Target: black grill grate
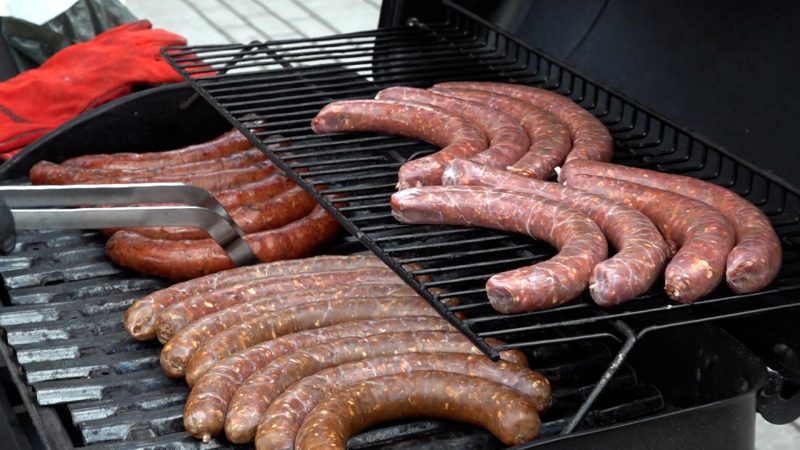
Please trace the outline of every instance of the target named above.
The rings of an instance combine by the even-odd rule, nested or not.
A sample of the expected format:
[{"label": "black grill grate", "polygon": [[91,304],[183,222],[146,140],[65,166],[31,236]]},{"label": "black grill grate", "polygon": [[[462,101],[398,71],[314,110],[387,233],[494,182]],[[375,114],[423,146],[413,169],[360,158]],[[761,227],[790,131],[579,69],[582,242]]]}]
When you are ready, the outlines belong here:
[{"label": "black grill grate", "polygon": [[[614,92],[592,82],[499,31],[459,7],[451,5],[446,23],[426,24],[412,19],[407,27],[313,39],[280,41],[233,46],[172,48],[164,52],[172,63],[194,86],[214,106],[320,200],[354,236],[387,262],[451,321],[494,358],[502,348],[529,348],[540,344],[589,339],[612,339],[625,342],[629,349],[637,339],[654,330],[710,320],[794,307],[800,272],[796,243],[800,229],[800,197],[798,191]],[[320,108],[334,99],[369,98],[383,88],[395,85],[428,86],[439,81],[461,79],[500,80],[538,86],[567,95],[596,115],[610,129],[615,141],[615,162],[694,176],[731,188],[762,208],[770,217],[784,241],[785,265],[775,284],[755,295],[735,295],[722,286],[706,299],[691,305],[675,305],[658,289],[622,307],[606,310],[596,307],[588,298],[551,310],[508,316],[498,314],[489,306],[483,286],[488,278],[496,273],[551,257],[551,247],[520,236],[485,230],[454,227],[401,225],[390,216],[389,199],[397,179],[397,169],[404,161],[434,152],[430,145],[392,137],[347,134],[315,136],[308,125]],[[508,344],[492,348],[484,342],[484,337],[502,337]],[[441,300],[459,297],[461,305],[446,308]],[[403,264],[420,263],[420,270],[406,271]],[[422,274],[430,276],[430,281],[417,281]]]},{"label": "black grill grate", "polygon": [[[116,267],[102,254],[82,260],[80,271],[71,255],[84,254],[87,249],[102,247],[105,237],[95,232],[26,232],[19,234],[17,247],[12,254],[0,257],[0,274],[3,278],[6,296],[0,311],[0,325],[6,333],[0,349],[35,425],[50,448],[89,447],[111,448],[234,448],[221,438],[205,446],[183,430],[182,414],[188,390],[183,382],[166,378],[159,366],[160,345],[156,342],[135,342],[122,329],[122,312],[136,299],[166,284],[162,281],[133,274]],[[555,436],[563,430],[577,408],[594,388],[596,381],[614,357],[615,350],[603,343],[582,342],[539,347],[527,353],[535,365],[557,385],[552,409],[544,417],[543,436]],[[349,448],[430,448],[477,449],[500,448],[499,443],[489,433],[471,427],[436,421],[422,421],[386,426],[361,434],[350,441]],[[600,403],[591,412],[595,426],[627,420],[659,412],[664,406],[664,399],[656,388],[639,380],[631,366],[623,365],[618,375],[606,390],[607,404]]]}]

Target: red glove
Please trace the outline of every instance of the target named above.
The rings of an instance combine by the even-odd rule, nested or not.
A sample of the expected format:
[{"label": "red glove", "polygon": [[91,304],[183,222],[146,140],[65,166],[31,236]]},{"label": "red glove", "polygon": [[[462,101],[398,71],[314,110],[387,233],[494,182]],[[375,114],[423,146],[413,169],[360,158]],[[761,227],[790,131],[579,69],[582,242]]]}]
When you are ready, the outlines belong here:
[{"label": "red glove", "polygon": [[134,85],[179,82],[183,80],[159,54],[160,47],[187,44],[183,37],[164,30],[154,29],[149,21],[142,20],[125,24],[105,32],[86,42],[72,45],[58,52],[39,67],[25,72],[0,84],[0,158],[8,159],[21,148],[79,114],[111,100],[130,93]]}]

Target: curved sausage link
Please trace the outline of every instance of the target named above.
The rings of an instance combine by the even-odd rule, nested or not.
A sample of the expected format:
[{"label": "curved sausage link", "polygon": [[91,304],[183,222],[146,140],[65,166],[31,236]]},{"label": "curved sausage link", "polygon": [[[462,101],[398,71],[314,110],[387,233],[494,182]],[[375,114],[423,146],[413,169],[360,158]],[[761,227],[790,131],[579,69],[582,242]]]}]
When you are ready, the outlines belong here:
[{"label": "curved sausage link", "polygon": [[735,232],[729,222],[717,211],[705,203],[671,192],[615,179],[585,175],[572,175],[566,183],[568,186],[587,191],[615,201],[622,202],[640,211],[651,219],[659,228],[669,244],[674,248],[679,248],[665,270],[665,289],[671,299],[684,303],[689,303],[711,292],[724,277],[726,257],[735,243]]},{"label": "curved sausage link", "polygon": [[505,95],[532,103],[553,113],[569,128],[573,143],[571,152],[567,156],[566,161],[577,159],[585,159],[601,161],[611,161],[613,153],[613,141],[607,128],[596,118],[590,113],[567,97],[543,89],[527,86],[501,83],[485,82],[448,82],[434,85],[438,88],[458,88],[483,90]]},{"label": "curved sausage link", "polygon": [[[295,186],[272,198],[255,204],[238,206],[230,211],[230,217],[241,229],[244,233],[249,234],[284,226],[305,216],[317,205],[316,200],[300,186]],[[192,227],[139,227],[126,229],[143,236],[155,239],[179,240],[206,239],[210,237],[205,230]]]},{"label": "curved sausage link", "polygon": [[525,312],[554,306],[575,299],[588,285],[592,269],[607,257],[607,243],[601,231],[591,219],[563,205],[539,196],[476,186],[432,186],[433,187],[407,189],[393,194],[391,201],[393,215],[402,223],[425,224],[444,224],[483,227],[521,233],[546,241],[558,249],[558,254],[548,261],[495,275],[486,283],[487,295],[493,307],[503,313]]},{"label": "curved sausage link", "polygon": [[160,152],[102,154],[86,155],[68,159],[63,162],[65,166],[85,168],[134,169],[150,169],[159,168],[165,165],[175,165],[220,158],[253,147],[248,139],[237,130],[232,130],[208,142],[192,145],[179,149]]},{"label": "curved sausage link", "polygon": [[430,106],[405,102],[378,100],[352,100],[336,102],[326,105],[313,120],[311,126],[315,133],[352,132],[372,132],[392,134],[420,140],[442,147],[440,151],[428,156],[407,162],[400,167],[398,189],[423,185],[438,185],[445,166],[453,157],[470,157],[487,148],[487,142],[482,133],[471,123],[464,119]]},{"label": "curved sausage link", "polygon": [[[175,334],[169,342],[173,358],[177,355],[181,355],[182,364],[186,367],[185,375],[187,383],[190,387],[205,371],[206,367],[199,367],[189,364],[191,357],[196,349],[222,331],[255,317],[261,316],[269,312],[306,303],[344,299],[363,298],[382,298],[407,297],[415,294],[410,290],[400,285],[382,284],[359,284],[359,285],[318,291],[301,291],[257,297],[257,300],[229,307],[203,317],[191,323]],[[162,352],[162,356],[171,357]]]},{"label": "curved sausage link", "polygon": [[280,171],[276,171],[265,178],[249,183],[219,191],[213,193],[213,195],[220,204],[227,209],[234,208],[243,205],[255,204],[256,203],[266,201],[296,185],[286,174]]},{"label": "curved sausage link", "polygon": [[728,255],[726,265],[726,276],[728,285],[735,293],[749,293],[761,290],[774,280],[780,268],[782,259],[781,242],[767,216],[758,208],[732,191],[705,181],[689,177],[658,172],[649,170],[588,161],[575,161],[565,166],[561,176],[563,180],[568,180],[573,174],[586,174],[619,179],[669,191],[701,201],[719,210],[735,228],[737,244]]},{"label": "curved sausage link", "polygon": [[[202,317],[236,305],[260,299],[265,296],[277,294],[289,294],[298,290],[312,290],[330,288],[350,283],[384,284],[403,287],[403,281],[390,269],[385,267],[368,267],[345,271],[337,271],[292,275],[280,278],[271,278],[236,284],[208,293],[187,298],[168,307],[159,316],[156,324],[158,339],[165,344],[181,329]],[[414,291],[409,287],[406,291],[410,295]]]},{"label": "curved sausage link", "polygon": [[[269,312],[240,323],[215,335],[196,350],[192,356],[190,364],[197,375],[201,376],[217,363],[240,351],[257,344],[287,334],[309,329],[333,325],[347,321],[421,315],[431,315],[436,313],[421,297],[415,296],[380,298],[368,297],[320,301]],[[174,366],[162,365],[168,375],[176,370]]]},{"label": "curved sausage link", "polygon": [[[165,176],[188,175],[202,173],[217,172],[225,170],[247,167],[266,160],[264,153],[254,148],[250,148],[244,151],[237,152],[218,159],[198,161],[173,165],[167,162],[158,167],[141,169],[131,168],[111,168],[107,167],[89,168],[81,168],[82,173],[95,174],[99,176]],[[69,167],[66,163],[61,165]]]},{"label": "curved sausage link", "polygon": [[471,157],[471,161],[496,167],[504,168],[513,164],[523,156],[530,146],[530,141],[524,130],[504,110],[486,106],[474,101],[463,100],[435,93],[425,89],[406,87],[392,87],[381,91],[376,95],[376,99],[385,100],[394,100],[418,103],[440,108],[448,113],[460,116],[469,121],[479,128],[489,141],[489,148]]},{"label": "curved sausage link", "polygon": [[[106,249],[109,256],[118,265],[143,273],[180,281],[235,267],[225,251],[212,239],[171,241],[148,238],[131,232],[121,231],[114,234],[107,242]],[[244,240],[262,262],[305,257],[329,242],[339,233],[339,223],[320,206],[316,206],[306,217],[279,228],[246,235]]]},{"label": "curved sausage link", "polygon": [[538,436],[541,423],[535,408],[525,397],[505,386],[485,379],[440,371],[418,371],[407,373],[375,378],[358,383],[323,401],[308,417],[299,430],[296,445],[297,450],[345,449],[348,438],[361,430],[378,423],[397,419],[426,417],[461,421],[484,427],[506,445],[518,445],[529,441]]},{"label": "curved sausage link", "polygon": [[371,357],[395,354],[410,353],[422,350],[435,353],[444,352],[481,354],[479,350],[459,332],[418,331],[416,332],[400,332],[338,339],[278,358],[261,371],[251,376],[240,386],[231,402],[225,426],[226,435],[231,442],[245,443],[253,440],[259,422],[273,400],[292,384],[323,369]]},{"label": "curved sausage link", "polygon": [[621,203],[551,182],[533,179],[459,159],[455,159],[449,164],[443,176],[443,185],[467,185],[484,186],[540,196],[561,203],[589,217],[598,225],[617,252],[614,256],[596,265],[592,271],[589,286],[590,293],[595,302],[602,306],[613,306],[630,300],[646,292],[661,274],[669,256],[668,246],[651,220],[640,212]]},{"label": "curved sausage link", "polygon": [[527,132],[532,143],[528,151],[517,161],[506,169],[512,172],[529,177],[540,179],[549,179],[553,177],[555,168],[563,163],[572,148],[572,143],[569,130],[556,116],[545,109],[524,101],[487,91],[466,89],[445,89],[433,88],[437,92],[481,103],[503,111],[515,118]]},{"label": "curved sausage link", "polygon": [[282,336],[250,347],[216,364],[197,380],[187,400],[184,412],[184,425],[189,432],[207,442],[212,437],[222,433],[229,404],[239,386],[252,374],[261,370],[277,358],[304,349],[345,337],[361,337],[376,334],[409,331],[454,331],[452,327],[439,316],[413,316],[348,322],[321,328],[306,330]]},{"label": "curved sausage link", "polygon": [[276,170],[276,166],[270,161],[262,161],[249,167],[195,174],[167,175],[130,174],[117,176],[97,173],[90,170],[64,166],[45,161],[40,161],[33,166],[29,173],[32,184],[52,184],[56,185],[75,184],[108,184],[157,182],[180,182],[193,185],[209,191],[218,191],[253,182],[267,176]]},{"label": "curved sausage link", "polygon": [[434,370],[476,377],[503,385],[520,394],[533,404],[540,413],[550,405],[551,391],[548,380],[538,372],[503,361],[493,362],[484,356],[455,353],[411,353],[365,359],[325,369],[290,386],[270,405],[257,429],[256,447],[277,450],[293,450],[297,432],[308,415],[319,403],[356,383],[373,378],[425,370]]},{"label": "curved sausage link", "polygon": [[156,337],[156,319],[163,310],[173,304],[199,294],[209,293],[233,285],[268,278],[282,277],[298,274],[309,274],[339,270],[347,270],[368,267],[385,267],[384,263],[371,253],[358,255],[342,256],[326,255],[300,259],[272,262],[237,268],[208,275],[177,284],[154,292],[137,301],[127,309],[124,318],[124,328],[135,340],[147,340]]}]

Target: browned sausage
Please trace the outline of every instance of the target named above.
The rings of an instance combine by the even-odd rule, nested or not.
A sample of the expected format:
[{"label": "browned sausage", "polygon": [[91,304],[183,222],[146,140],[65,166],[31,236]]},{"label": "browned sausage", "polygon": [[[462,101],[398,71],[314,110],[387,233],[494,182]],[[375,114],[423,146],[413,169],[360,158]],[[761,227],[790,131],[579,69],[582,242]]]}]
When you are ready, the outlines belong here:
[{"label": "browned sausage", "polygon": [[489,148],[471,157],[471,161],[495,167],[504,168],[513,164],[523,156],[530,146],[530,141],[524,130],[515,122],[513,118],[501,110],[486,106],[476,102],[459,99],[439,94],[423,89],[407,87],[392,87],[381,91],[377,94],[376,99],[405,101],[424,104],[440,108],[448,113],[458,115],[471,122],[483,132],[489,142]]},{"label": "browned sausage", "polygon": [[138,340],[144,340],[156,337],[157,327],[157,318],[167,307],[197,295],[206,294],[232,286],[265,279],[289,277],[300,274],[310,275],[321,272],[342,271],[366,268],[382,268],[386,265],[372,254],[358,254],[348,256],[326,255],[246,266],[228,270],[183,282],[161,290],[156,291],[135,302],[126,312],[124,322],[126,329],[131,336]]},{"label": "browned sausage", "polygon": [[255,440],[257,448],[280,450],[292,450],[298,430],[307,416],[319,403],[352,385],[367,379],[424,370],[434,370],[482,378],[508,387],[527,399],[541,412],[549,406],[551,398],[551,390],[548,380],[537,372],[505,361],[493,362],[484,356],[455,353],[410,353],[399,355],[383,356],[361,360],[322,370],[291,385],[270,405],[258,426]]},{"label": "browned sausage", "polygon": [[252,146],[248,139],[237,130],[232,130],[211,141],[174,150],[160,152],[138,153],[126,153],[85,155],[66,160],[62,163],[67,166],[86,168],[134,169],[148,169],[161,167],[166,164],[175,165],[219,158],[244,150]]},{"label": "browned sausage", "polygon": [[[161,240],[148,238],[131,232],[121,231],[114,234],[106,244],[107,253],[114,262],[121,266],[143,273],[180,281],[236,267],[225,252],[213,239],[191,240]],[[321,207],[317,206],[306,217],[279,228],[246,235],[243,240],[249,245],[260,261],[264,262],[305,257],[329,242],[338,234],[339,228],[338,222]]]},{"label": "browned sausage", "polygon": [[418,331],[416,332],[399,332],[358,337],[342,338],[289,354],[276,359],[265,368],[249,377],[235,393],[230,405],[225,425],[226,435],[230,441],[237,443],[245,443],[253,440],[258,424],[272,401],[290,385],[306,377],[323,369],[371,357],[416,352],[422,350],[433,353],[443,352],[480,354],[478,349],[459,332]]},{"label": "browned sausage", "polygon": [[614,256],[596,265],[592,271],[589,287],[592,298],[600,306],[613,306],[629,300],[647,291],[661,274],[669,256],[669,249],[655,225],[640,212],[623,204],[581,191],[562,186],[557,183],[533,179],[459,159],[455,159],[449,164],[443,176],[443,185],[476,185],[536,195],[558,202],[586,215],[597,223],[609,241],[618,250]]},{"label": "browned sausage", "polygon": [[406,297],[415,295],[408,286],[388,284],[359,284],[358,285],[317,291],[297,291],[256,297],[251,301],[228,307],[216,312],[202,317],[184,327],[171,338],[162,353],[162,358],[172,362],[171,367],[182,365],[186,368],[186,382],[191,386],[206,368],[190,365],[189,361],[194,352],[212,337],[226,329],[252,318],[264,315],[265,313],[305,303],[333,300],[345,298],[377,298]]},{"label": "browned sausage", "polygon": [[442,147],[440,151],[428,156],[407,162],[400,167],[398,189],[422,185],[438,185],[445,166],[454,157],[470,157],[487,148],[487,142],[480,130],[466,120],[430,106],[405,102],[378,100],[351,100],[331,103],[325,106],[312,121],[311,126],[315,133],[352,132],[372,132],[393,134],[420,140]]},{"label": "browned sausage", "polygon": [[549,179],[553,177],[555,167],[562,164],[572,147],[569,129],[553,114],[544,109],[527,102],[491,92],[478,90],[462,89],[436,89],[437,92],[482,103],[494,108],[502,110],[515,118],[527,132],[532,143],[529,149],[521,158],[507,169],[511,171],[529,177],[540,179]]},{"label": "browned sausage", "polygon": [[[314,198],[301,187],[296,185],[272,198],[255,204],[239,206],[230,211],[231,218],[237,223],[244,233],[249,234],[280,227],[306,216],[317,204]],[[174,240],[197,239],[208,239],[209,235],[205,230],[192,227],[135,227],[128,230],[149,238]]]},{"label": "browned sausage", "polygon": [[[344,271],[319,272],[311,274],[290,275],[282,278],[268,278],[236,284],[211,292],[189,297],[166,308],[159,316],[156,322],[157,336],[162,343],[166,343],[185,326],[206,315],[243,303],[259,299],[269,295],[291,293],[300,289],[304,290],[332,288],[349,283],[385,284],[405,286],[401,279],[390,269],[385,267],[369,267]],[[408,287],[405,292],[410,295],[414,292]]]},{"label": "browned sausage", "polygon": [[574,175],[566,182],[568,186],[587,191],[615,201],[622,202],[640,211],[647,216],[658,226],[670,246],[679,249],[667,267],[665,273],[665,289],[672,300],[689,303],[711,292],[723,280],[726,258],[735,243],[735,233],[730,223],[717,211],[705,203],[675,193],[615,179],[585,175]]},{"label": "browned sausage", "polygon": [[30,171],[30,179],[33,184],[53,184],[57,185],[72,184],[111,184],[153,182],[181,182],[193,185],[209,191],[217,191],[252,182],[263,178],[276,170],[276,166],[270,161],[263,161],[246,168],[232,169],[206,173],[177,175],[149,175],[145,174],[117,176],[111,175],[101,175],[91,172],[87,169],[73,168],[44,161],[40,161],[33,166]]},{"label": "browned sausage", "polygon": [[[366,380],[349,387],[324,401],[310,414],[299,430],[296,445],[297,450],[322,450],[345,449],[350,436],[377,423],[398,419],[428,417],[461,421],[484,427],[505,444],[510,446],[525,443],[538,436],[541,423],[535,408],[525,397],[505,386],[482,378],[438,371],[417,371]],[[257,446],[259,450],[266,448]]]},{"label": "browned sausage", "polygon": [[433,186],[422,188],[415,188],[397,192],[391,197],[392,213],[400,222],[418,224],[443,224],[484,227],[526,234],[546,241],[558,249],[559,253],[548,261],[495,275],[487,281],[487,295],[493,307],[503,313],[523,312],[555,306],[576,298],[588,285],[592,269],[607,257],[607,243],[601,231],[591,219],[561,204],[536,195],[517,193],[476,186]]},{"label": "browned sausage", "polygon": [[166,162],[159,167],[148,168],[144,169],[135,169],[109,168],[105,167],[99,168],[80,168],[81,172],[89,175],[93,174],[100,176],[164,176],[188,175],[201,173],[216,172],[224,170],[247,167],[259,162],[263,161],[267,158],[262,151],[251,147],[250,149],[232,154],[218,159],[206,160],[180,164],[172,165]]},{"label": "browned sausage", "polygon": [[264,178],[256,181],[213,193],[216,200],[224,207],[228,209],[243,205],[253,204],[267,200],[296,185],[287,175],[280,171],[277,171]]},{"label": "browned sausage", "polygon": [[[380,299],[371,297],[317,301],[266,313],[252,318],[218,333],[197,349],[192,355],[191,364],[197,373],[201,376],[217,363],[244,349],[279,336],[312,328],[317,328],[355,320],[435,314],[434,310],[425,300],[418,296],[405,296]],[[174,376],[181,371],[175,361],[162,359],[162,367],[169,376]]]},{"label": "browned sausage", "polygon": [[553,113],[569,128],[573,142],[572,150],[567,157],[566,162],[575,159],[586,159],[602,161],[611,161],[613,153],[613,141],[607,128],[596,118],[590,113],[567,97],[542,89],[528,86],[488,82],[448,82],[434,85],[438,88],[458,88],[482,90],[489,91],[516,98],[532,103]]},{"label": "browned sausage", "polygon": [[346,270],[369,267],[385,267],[384,263],[371,253],[345,256],[325,255],[307,258],[265,263],[228,270],[180,283],[154,292],[137,301],[127,309],[124,319],[125,330],[135,339],[142,340],[156,338],[156,320],[158,315],[170,305],[196,295],[210,292],[244,282],[268,278],[276,278],[299,274],[309,274],[339,270]]},{"label": "browned sausage", "polygon": [[382,319],[353,321],[321,328],[307,330],[282,336],[250,347],[216,364],[196,382],[187,400],[184,412],[184,424],[187,430],[195,436],[206,441],[222,432],[229,404],[239,386],[252,374],[259,371],[279,357],[310,347],[345,337],[358,337],[391,332],[428,330],[433,331],[454,331],[440,316],[413,316]]},{"label": "browned sausage", "polygon": [[746,293],[755,292],[764,288],[776,277],[781,265],[782,255],[780,240],[766,215],[752,204],[732,191],[705,181],[685,176],[675,175],[641,169],[589,161],[574,161],[564,167],[561,177],[567,181],[572,174],[582,174],[602,176],[624,180],[677,193],[703,202],[714,207],[722,213],[735,228],[737,243],[727,258],[726,278],[729,287],[736,293]]}]

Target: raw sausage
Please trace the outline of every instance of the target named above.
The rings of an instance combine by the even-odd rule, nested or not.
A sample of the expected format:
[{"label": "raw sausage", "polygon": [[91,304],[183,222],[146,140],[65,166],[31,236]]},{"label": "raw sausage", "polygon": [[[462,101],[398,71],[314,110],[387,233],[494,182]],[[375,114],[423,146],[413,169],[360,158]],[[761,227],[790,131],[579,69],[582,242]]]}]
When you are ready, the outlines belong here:
[{"label": "raw sausage", "polygon": [[384,100],[397,100],[424,104],[440,108],[448,113],[460,116],[477,126],[484,134],[489,141],[489,148],[471,157],[471,161],[495,167],[504,168],[511,165],[522,157],[530,146],[530,141],[526,133],[511,117],[501,110],[486,106],[476,102],[458,99],[436,93],[423,89],[407,87],[392,87],[379,92],[374,98]]},{"label": "raw sausage", "polygon": [[[230,211],[230,216],[242,230],[245,234],[249,234],[280,227],[286,225],[307,215],[317,204],[314,198],[301,187],[296,185],[272,198],[256,204],[239,206]],[[149,238],[174,240],[197,239],[208,239],[209,235],[205,230],[192,227],[135,227],[128,230]]]},{"label": "raw sausage", "polygon": [[184,424],[187,430],[195,436],[206,441],[222,432],[229,404],[239,386],[252,374],[259,371],[279,357],[310,347],[345,337],[361,337],[376,334],[405,331],[405,332],[426,330],[433,331],[454,331],[452,327],[439,316],[413,316],[382,319],[353,321],[321,328],[307,330],[282,336],[250,347],[216,364],[197,380],[187,400],[184,412]]},{"label": "raw sausage", "polygon": [[292,384],[323,369],[371,357],[424,351],[434,353],[441,352],[481,354],[479,350],[460,332],[418,331],[416,332],[399,332],[358,337],[342,338],[289,354],[276,359],[265,368],[249,377],[235,393],[230,405],[225,425],[226,435],[231,442],[244,443],[252,441],[261,418],[273,400]]},{"label": "raw sausage", "polygon": [[517,161],[506,169],[518,174],[539,179],[549,179],[553,177],[555,167],[561,165],[572,148],[572,144],[569,130],[556,116],[544,109],[529,103],[506,96],[487,91],[464,89],[436,89],[436,92],[478,102],[503,111],[514,117],[528,133],[532,144],[527,152]]},{"label": "raw sausage", "polygon": [[186,175],[157,175],[149,176],[145,174],[120,176],[106,175],[99,175],[89,172],[85,169],[67,167],[45,161],[40,161],[33,166],[29,172],[32,184],[53,184],[57,185],[72,184],[111,184],[153,182],[180,182],[193,185],[209,191],[217,191],[252,182],[265,177],[276,170],[276,166],[270,161],[263,161],[246,168],[232,169],[217,172]]},{"label": "raw sausage", "polygon": [[587,161],[575,161],[565,166],[561,176],[564,181],[574,174],[583,174],[601,176],[629,181],[647,186],[666,190],[698,200],[712,206],[721,212],[735,228],[737,244],[727,257],[726,274],[728,286],[736,293],[749,293],[759,291],[765,287],[776,277],[781,265],[782,255],[780,240],[766,215],[752,204],[732,191],[705,181],[689,177],[603,163]]},{"label": "raw sausage", "polygon": [[[250,149],[232,154],[218,159],[208,160],[172,165],[166,162],[159,167],[148,168],[144,169],[133,169],[111,168],[104,167],[100,168],[80,168],[81,172],[88,175],[93,174],[100,176],[165,176],[188,175],[201,173],[218,172],[224,170],[247,167],[259,162],[266,160],[264,153],[259,150],[251,147]],[[65,164],[62,165],[69,167]]]},{"label": "raw sausage", "polygon": [[347,441],[351,436],[372,425],[382,422],[399,419],[428,417],[461,421],[484,427],[506,445],[518,445],[529,441],[538,436],[541,423],[535,408],[526,398],[509,388],[495,382],[480,378],[438,371],[416,371],[362,381],[325,400],[312,412],[299,430],[296,445],[297,450],[345,449]]},{"label": "raw sausage", "polygon": [[62,163],[66,166],[87,168],[149,169],[161,167],[166,164],[174,165],[219,158],[244,150],[253,146],[248,139],[238,131],[234,129],[210,141],[170,151],[142,153],[127,153],[84,155],[66,160]]},{"label": "raw sausage", "polygon": [[[159,276],[177,281],[193,278],[235,267],[225,251],[213,239],[171,241],[152,239],[128,231],[121,231],[114,234],[106,243],[106,250],[110,258],[119,265],[142,273]],[[316,206],[306,217],[276,229],[246,235],[243,240],[249,245],[260,261],[264,262],[305,257],[329,242],[339,233],[339,223],[320,206]]]},{"label": "raw sausage", "polygon": [[660,233],[653,223],[639,211],[620,203],[551,182],[527,178],[512,173],[457,159],[449,164],[443,176],[443,185],[476,185],[536,195],[558,202],[586,215],[596,222],[609,241],[618,250],[614,256],[596,265],[592,271],[589,286],[590,293],[595,302],[602,306],[613,306],[629,300],[647,291],[661,274],[667,261],[669,250]]},{"label": "raw sausage", "polygon": [[463,118],[445,112],[438,108],[414,103],[380,100],[352,100],[331,103],[325,106],[312,121],[311,126],[315,133],[352,132],[372,132],[392,134],[425,141],[443,148],[439,151],[429,156],[407,162],[400,167],[398,189],[403,189],[413,186],[440,184],[441,175],[447,162],[455,157],[470,157],[487,148],[487,142],[480,130]]},{"label": "raw sausage", "polygon": [[232,285],[213,292],[197,295],[176,303],[165,309],[159,316],[156,323],[157,335],[161,342],[165,343],[184,327],[202,317],[239,304],[260,299],[268,295],[292,293],[298,290],[306,290],[336,287],[350,283],[384,284],[405,287],[406,295],[413,295],[413,291],[391,270],[385,267],[365,268],[343,271],[320,272],[312,274],[291,275],[280,278],[269,278]]},{"label": "raw sausage", "polygon": [[435,88],[459,88],[489,91],[526,101],[552,112],[569,128],[573,142],[572,149],[566,158],[567,162],[573,159],[586,159],[602,161],[611,161],[613,153],[613,141],[607,128],[596,118],[590,113],[567,97],[542,89],[528,86],[489,82],[446,82],[435,85]]},{"label": "raw sausage", "polygon": [[[194,352],[190,363],[200,377],[217,363],[240,351],[257,344],[284,335],[312,328],[317,328],[355,320],[376,319],[381,318],[436,314],[435,310],[420,296],[406,296],[381,299],[371,297],[321,301],[303,304],[266,313],[240,323],[217,334],[207,341]],[[169,376],[176,376],[180,371],[176,361],[162,359],[162,367]]]},{"label": "raw sausage", "polygon": [[677,251],[665,270],[665,289],[672,300],[684,303],[689,303],[711,292],[724,277],[726,257],[735,243],[735,232],[729,222],[716,210],[704,203],[675,193],[615,179],[585,175],[572,175],[566,183],[568,186],[587,191],[615,201],[622,202],[640,211],[647,216],[658,226],[669,245]]},{"label": "raw sausage", "polygon": [[300,291],[263,297],[251,302],[245,303],[227,308],[199,319],[186,326],[170,339],[170,347],[175,350],[182,346],[189,362],[186,367],[186,382],[190,387],[209,368],[191,364],[191,356],[195,350],[217,334],[229,328],[237,325],[253,317],[262,316],[269,312],[302,304],[347,298],[371,298],[375,299],[406,298],[415,294],[401,285],[381,284],[359,284],[354,286],[316,291]]},{"label": "raw sausage", "polygon": [[199,294],[207,293],[233,285],[268,278],[276,278],[299,274],[304,274],[371,267],[385,267],[384,263],[373,254],[357,254],[346,256],[325,255],[307,258],[265,263],[227,270],[177,284],[154,292],[137,301],[127,309],[124,318],[124,325],[127,332],[136,340],[146,340],[156,337],[156,318],[164,309],[173,304]]},{"label": "raw sausage", "polygon": [[297,432],[308,414],[323,400],[358,382],[373,378],[425,370],[434,370],[482,378],[505,386],[522,395],[541,412],[550,405],[551,391],[548,380],[537,372],[505,361],[493,362],[484,356],[455,353],[410,353],[370,358],[325,369],[290,386],[271,403],[258,427],[255,440],[257,448],[280,450],[293,450]]},{"label": "raw sausage", "polygon": [[523,312],[550,307],[575,299],[588,285],[592,269],[607,257],[607,243],[601,231],[591,219],[561,204],[536,195],[518,193],[477,186],[433,186],[403,190],[392,195],[391,202],[393,216],[403,223],[422,224],[443,224],[484,227],[526,234],[546,241],[558,249],[559,253],[548,261],[495,275],[489,279],[486,286],[488,298],[495,309],[503,313]]}]

